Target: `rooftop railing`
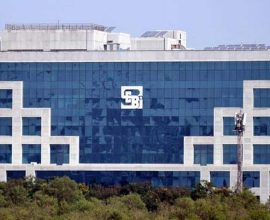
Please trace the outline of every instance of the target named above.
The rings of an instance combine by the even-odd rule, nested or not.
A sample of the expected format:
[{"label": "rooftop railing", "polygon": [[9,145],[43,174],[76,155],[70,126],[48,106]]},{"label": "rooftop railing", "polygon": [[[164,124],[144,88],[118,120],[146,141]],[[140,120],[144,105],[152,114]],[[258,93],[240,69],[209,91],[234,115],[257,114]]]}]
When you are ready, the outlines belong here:
[{"label": "rooftop railing", "polygon": [[9,31],[16,30],[96,30],[108,32],[110,32],[116,27],[108,27],[101,25],[90,23],[81,23],[83,24],[75,23],[54,23],[50,24],[46,23],[41,23],[39,24],[7,24],[5,25],[5,29]]}]

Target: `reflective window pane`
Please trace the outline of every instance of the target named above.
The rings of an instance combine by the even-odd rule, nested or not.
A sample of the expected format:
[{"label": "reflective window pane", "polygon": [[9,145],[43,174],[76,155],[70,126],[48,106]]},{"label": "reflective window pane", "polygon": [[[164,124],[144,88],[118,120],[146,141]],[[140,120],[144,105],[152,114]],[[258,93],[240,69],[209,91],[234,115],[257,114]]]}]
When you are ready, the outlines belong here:
[{"label": "reflective window pane", "polygon": [[213,164],[213,145],[194,145],[194,164],[198,164],[202,165]]},{"label": "reflective window pane", "polygon": [[210,173],[210,181],[213,185],[215,187],[229,187],[230,185],[230,172],[228,171],[213,171],[211,172]]},{"label": "reflective window pane", "polygon": [[223,164],[236,164],[237,162],[237,145],[235,144],[223,144]]},{"label": "reflective window pane", "polygon": [[53,164],[57,164],[59,165],[64,164],[68,164],[69,162],[69,145],[51,144],[50,147],[50,155],[51,159],[50,163]]},{"label": "reflective window pane", "polygon": [[40,136],[41,134],[41,118],[39,117],[23,117],[23,135],[33,135]]},{"label": "reflective window pane", "polygon": [[10,117],[0,117],[0,135],[7,136],[12,136],[12,118]]},{"label": "reflective window pane", "polygon": [[24,164],[28,164],[32,162],[41,163],[41,145],[39,144],[24,144],[22,145],[23,153],[23,162]]},{"label": "reflective window pane", "polygon": [[12,155],[12,145],[10,144],[0,144],[0,163],[11,163]]}]

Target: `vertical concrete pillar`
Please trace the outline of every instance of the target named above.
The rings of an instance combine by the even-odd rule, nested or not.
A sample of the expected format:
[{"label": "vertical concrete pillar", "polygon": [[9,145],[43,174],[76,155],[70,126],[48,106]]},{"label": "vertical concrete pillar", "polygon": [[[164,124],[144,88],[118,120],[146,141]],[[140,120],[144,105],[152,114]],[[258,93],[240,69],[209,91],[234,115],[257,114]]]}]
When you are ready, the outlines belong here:
[{"label": "vertical concrete pillar", "polygon": [[236,189],[237,181],[237,166],[234,166],[236,167],[230,169],[230,189],[234,190]]},{"label": "vertical concrete pillar", "polygon": [[261,168],[260,177],[260,201],[264,203],[266,203],[268,201],[269,197],[269,170],[267,168],[263,168],[262,170]]},{"label": "vertical concrete pillar", "polygon": [[48,141],[48,140],[46,141],[42,141],[41,150],[41,163],[42,165],[46,165],[50,164],[50,145]]},{"label": "vertical concrete pillar", "polygon": [[194,159],[193,161],[194,155],[194,149],[193,142],[191,137],[184,137],[184,165],[188,165],[189,166],[193,165]]},{"label": "vertical concrete pillar", "polygon": [[71,141],[70,139],[70,164],[75,165],[79,164],[79,137],[70,137]]},{"label": "vertical concrete pillar", "polygon": [[217,165],[222,165],[223,163],[223,147],[222,143],[219,143],[215,142],[214,147],[214,164]]},{"label": "vertical concrete pillar", "polygon": [[211,170],[207,169],[207,167],[202,167],[200,174],[200,178],[201,180],[205,180],[209,182],[210,182],[210,171]]},{"label": "vertical concrete pillar", "polygon": [[22,147],[21,143],[22,131],[22,119],[20,110],[13,110],[12,125],[12,164],[22,164]]},{"label": "vertical concrete pillar", "polygon": [[0,171],[0,182],[6,182],[7,180],[7,174],[5,169],[1,168]]},{"label": "vertical concrete pillar", "polygon": [[31,177],[29,176],[34,177],[36,176],[35,169],[35,165],[29,164],[31,165],[27,165],[26,170],[26,177]]}]

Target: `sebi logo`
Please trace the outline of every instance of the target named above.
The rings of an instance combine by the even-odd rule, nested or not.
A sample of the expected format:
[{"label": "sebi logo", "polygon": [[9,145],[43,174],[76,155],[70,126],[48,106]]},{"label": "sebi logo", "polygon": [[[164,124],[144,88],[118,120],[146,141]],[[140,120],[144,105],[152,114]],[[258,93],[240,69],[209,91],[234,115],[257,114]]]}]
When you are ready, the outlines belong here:
[{"label": "sebi logo", "polygon": [[122,86],[121,89],[121,99],[122,97],[121,109],[143,109],[143,98],[142,100],[143,94],[143,86]]}]

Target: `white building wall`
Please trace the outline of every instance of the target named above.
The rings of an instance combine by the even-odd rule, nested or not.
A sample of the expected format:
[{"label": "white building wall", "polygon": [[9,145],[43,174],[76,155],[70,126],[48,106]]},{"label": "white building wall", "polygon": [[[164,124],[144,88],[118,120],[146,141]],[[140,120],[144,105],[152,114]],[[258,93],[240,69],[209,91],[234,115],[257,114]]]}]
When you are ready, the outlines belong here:
[{"label": "white building wall", "polygon": [[[0,34],[1,44],[0,50],[5,51],[41,51],[82,50],[92,51],[97,50],[104,50],[104,45],[109,41],[119,44],[121,50],[171,50],[171,44],[179,44],[179,40],[183,38],[184,40],[185,32],[179,31],[169,31],[164,38],[152,37],[154,38],[131,38],[130,34],[122,33],[111,33],[103,31],[93,30],[74,30],[66,29],[62,30],[56,29],[58,30],[5,30]],[[183,46],[186,46],[186,40],[181,41]]]},{"label": "white building wall", "polygon": [[108,41],[112,41],[112,43],[116,43],[120,44],[120,49],[123,50],[127,50],[131,48],[131,39],[130,34],[122,33],[108,33],[108,37],[107,39]]}]

